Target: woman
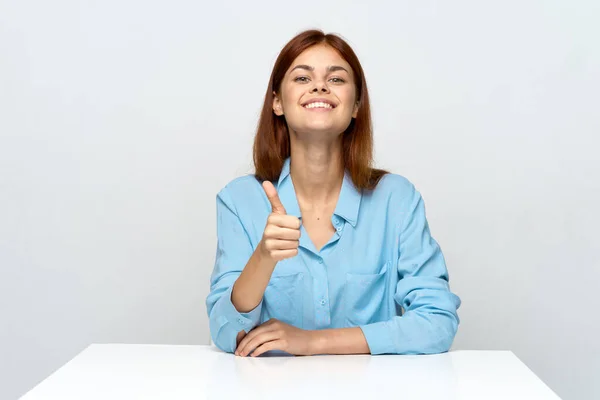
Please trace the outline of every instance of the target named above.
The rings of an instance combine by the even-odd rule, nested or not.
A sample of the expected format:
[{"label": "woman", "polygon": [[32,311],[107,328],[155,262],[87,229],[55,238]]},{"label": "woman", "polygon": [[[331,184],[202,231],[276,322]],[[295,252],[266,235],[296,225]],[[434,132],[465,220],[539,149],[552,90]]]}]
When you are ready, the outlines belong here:
[{"label": "woman", "polygon": [[457,311],[462,300],[449,290],[447,267],[439,246],[430,234],[422,196],[405,177],[372,168],[372,133],[368,93],[362,67],[350,46],[340,37],[312,29],[296,36],[282,50],[274,65],[254,143],[255,174],[237,178],[224,187],[217,195],[218,245],[210,292],[206,300],[212,340],[221,350],[241,356],[256,356],[274,350],[296,355],[331,354],[422,354],[449,351],[459,324]]}]

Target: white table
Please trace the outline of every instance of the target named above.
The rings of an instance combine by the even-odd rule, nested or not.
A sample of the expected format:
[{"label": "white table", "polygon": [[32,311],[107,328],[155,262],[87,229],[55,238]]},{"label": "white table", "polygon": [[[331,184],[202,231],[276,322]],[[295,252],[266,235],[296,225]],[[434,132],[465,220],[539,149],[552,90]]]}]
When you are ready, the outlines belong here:
[{"label": "white table", "polygon": [[560,399],[510,351],[456,351],[434,355],[392,355],[374,356],[366,355],[293,357],[289,356],[245,358],[224,353],[212,346],[95,344],[90,346],[25,395],[23,400],[52,399],[86,399],[195,399],[276,399],[281,400],[304,399],[411,399],[511,399]]}]

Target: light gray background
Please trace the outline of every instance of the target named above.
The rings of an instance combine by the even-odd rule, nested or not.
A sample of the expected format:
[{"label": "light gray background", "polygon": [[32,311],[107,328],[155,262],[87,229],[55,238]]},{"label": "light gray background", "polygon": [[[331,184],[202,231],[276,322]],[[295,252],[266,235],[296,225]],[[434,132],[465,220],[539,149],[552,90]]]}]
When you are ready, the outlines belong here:
[{"label": "light gray background", "polygon": [[378,165],[408,177],[423,194],[432,231],[446,255],[453,290],[462,298],[461,323],[453,349],[510,349],[564,399],[600,399],[600,350],[598,237],[600,190],[599,133],[600,9],[597,1],[389,1],[351,2],[347,0],[287,2],[277,1],[228,2],[168,1],[37,1],[0,1],[0,398],[17,398],[93,342],[204,344],[209,340],[205,303],[215,252],[215,194],[234,177],[251,172],[251,141],[272,65],[283,44],[302,29],[314,27],[342,34],[351,43],[364,65],[372,99]]}]

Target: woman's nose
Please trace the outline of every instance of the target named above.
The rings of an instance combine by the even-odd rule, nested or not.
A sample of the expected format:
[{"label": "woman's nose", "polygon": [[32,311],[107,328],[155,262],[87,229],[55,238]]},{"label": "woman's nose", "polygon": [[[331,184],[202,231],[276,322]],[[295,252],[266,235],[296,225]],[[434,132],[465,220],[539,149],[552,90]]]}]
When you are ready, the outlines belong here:
[{"label": "woman's nose", "polygon": [[314,88],[312,88],[311,92],[318,92],[320,91],[325,93],[329,91],[327,85],[324,83],[316,83]]}]

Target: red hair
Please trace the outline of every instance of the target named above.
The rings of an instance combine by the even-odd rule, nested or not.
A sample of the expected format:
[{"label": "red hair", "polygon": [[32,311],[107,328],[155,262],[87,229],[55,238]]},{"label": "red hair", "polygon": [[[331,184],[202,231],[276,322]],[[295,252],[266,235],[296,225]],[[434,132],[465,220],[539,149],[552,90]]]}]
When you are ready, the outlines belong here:
[{"label": "red hair", "polygon": [[286,72],[290,67],[293,61],[305,50],[316,45],[325,44],[336,50],[350,65],[354,73],[357,97],[359,106],[357,117],[352,119],[343,136],[343,155],[344,167],[348,170],[354,184],[359,189],[374,189],[381,178],[388,171],[372,168],[373,160],[373,137],[369,98],[363,69],[355,53],[346,41],[334,34],[325,34],[319,30],[308,30],[299,34],[289,41],[281,51],[274,65],[267,90],[255,137],[253,149],[253,156],[255,168],[255,176],[261,181],[267,180],[276,181],[280,175],[285,159],[290,156],[290,142],[288,128],[284,116],[277,116],[273,111],[273,92],[280,93],[280,87]]}]

